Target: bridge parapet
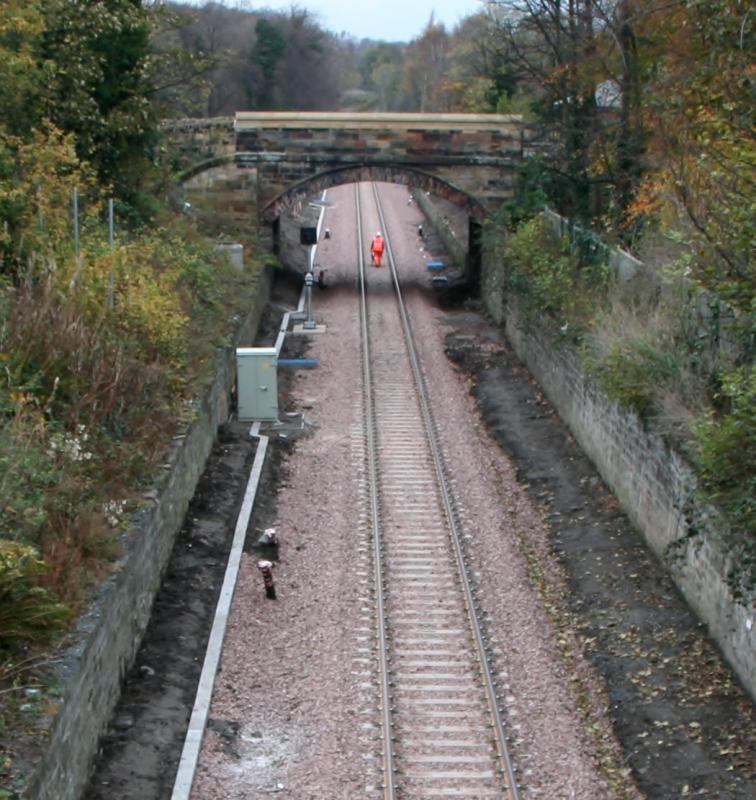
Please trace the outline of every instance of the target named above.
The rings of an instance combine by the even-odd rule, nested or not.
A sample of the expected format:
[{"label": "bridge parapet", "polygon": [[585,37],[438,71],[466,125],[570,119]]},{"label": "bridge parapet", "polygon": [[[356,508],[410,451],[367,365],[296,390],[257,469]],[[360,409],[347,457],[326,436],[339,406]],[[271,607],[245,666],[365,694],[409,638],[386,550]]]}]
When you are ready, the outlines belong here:
[{"label": "bridge parapet", "polygon": [[485,157],[499,158],[506,154],[521,155],[526,130],[520,115],[382,113],[347,113],[341,112],[287,113],[237,112],[234,125],[237,136],[237,151],[268,150],[285,145],[287,152],[373,156],[388,155],[393,158],[431,160]]}]

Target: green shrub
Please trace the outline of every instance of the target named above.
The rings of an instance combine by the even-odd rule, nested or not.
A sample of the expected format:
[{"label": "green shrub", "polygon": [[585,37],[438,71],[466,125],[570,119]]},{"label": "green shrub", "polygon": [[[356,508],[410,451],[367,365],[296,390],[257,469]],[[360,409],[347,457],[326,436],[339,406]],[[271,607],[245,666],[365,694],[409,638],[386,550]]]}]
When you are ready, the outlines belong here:
[{"label": "green shrub", "polygon": [[697,425],[694,432],[697,446],[696,469],[704,499],[721,509],[727,523],[729,544],[737,558],[737,571],[752,588],[756,574],[756,366],[732,370],[723,377],[720,401],[724,402],[727,411],[719,417],[712,415]]},{"label": "green shrub", "polygon": [[555,240],[541,216],[537,216],[519,226],[504,242],[505,290],[516,295],[521,309],[530,320],[545,323],[556,323],[562,334],[567,333],[570,338],[579,338],[580,331],[588,327],[591,319],[603,301],[609,271],[602,262],[581,260],[576,252],[571,254],[568,242]]},{"label": "green shrub", "polygon": [[39,580],[47,571],[47,566],[34,548],[14,541],[0,541],[0,650],[10,653],[30,643],[46,642],[64,629],[70,617],[69,609],[54,599],[48,591],[39,584]]},{"label": "green shrub", "polygon": [[599,360],[593,361],[590,365],[602,390],[613,400],[623,406],[634,410],[642,417],[647,417],[661,388],[673,384],[679,372],[679,363],[676,353],[655,348],[651,343],[643,340],[626,339],[615,341],[605,355]]},{"label": "green shrub", "polygon": [[541,156],[534,156],[518,163],[516,167],[516,177],[513,198],[503,204],[496,221],[498,225],[513,231],[542,212],[548,201],[547,194],[551,173],[548,163]]},{"label": "green shrub", "polygon": [[62,479],[62,466],[46,452],[48,444],[43,421],[29,412],[0,428],[0,538],[15,540],[29,545],[37,544],[40,531],[47,521],[46,496]]}]

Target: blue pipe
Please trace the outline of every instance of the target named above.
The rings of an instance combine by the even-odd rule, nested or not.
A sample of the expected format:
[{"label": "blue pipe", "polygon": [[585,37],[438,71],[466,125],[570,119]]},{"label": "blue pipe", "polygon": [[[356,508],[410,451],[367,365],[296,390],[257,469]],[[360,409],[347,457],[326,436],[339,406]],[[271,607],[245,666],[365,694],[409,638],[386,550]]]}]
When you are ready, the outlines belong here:
[{"label": "blue pipe", "polygon": [[319,360],[315,358],[279,358],[277,361],[278,366],[283,367],[302,368],[311,369],[319,366]]}]

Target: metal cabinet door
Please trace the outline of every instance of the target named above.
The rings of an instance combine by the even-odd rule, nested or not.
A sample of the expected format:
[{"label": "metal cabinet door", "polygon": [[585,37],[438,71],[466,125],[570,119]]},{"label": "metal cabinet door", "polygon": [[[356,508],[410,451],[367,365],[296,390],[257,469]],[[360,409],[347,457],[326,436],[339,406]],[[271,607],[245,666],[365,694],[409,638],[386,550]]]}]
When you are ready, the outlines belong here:
[{"label": "metal cabinet door", "polygon": [[238,416],[241,421],[274,421],[278,419],[277,373],[277,354],[275,348],[238,348],[236,352],[237,359]]}]

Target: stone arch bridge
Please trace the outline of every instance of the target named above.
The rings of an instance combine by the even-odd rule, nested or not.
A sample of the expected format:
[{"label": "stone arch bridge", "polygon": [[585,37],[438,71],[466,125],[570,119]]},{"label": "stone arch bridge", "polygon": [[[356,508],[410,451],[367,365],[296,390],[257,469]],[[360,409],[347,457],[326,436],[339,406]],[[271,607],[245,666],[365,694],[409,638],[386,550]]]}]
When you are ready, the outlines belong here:
[{"label": "stone arch bridge", "polygon": [[275,241],[280,234],[279,220],[289,212],[298,213],[307,198],[329,187],[362,180],[395,182],[442,197],[467,214],[473,227],[512,195],[517,162],[542,148],[537,131],[525,124],[519,115],[317,112],[238,112],[234,118],[176,121],[163,128],[180,174],[180,181],[189,193],[204,192],[207,199],[216,196],[217,204],[248,220],[253,212],[259,221],[269,224]]}]

